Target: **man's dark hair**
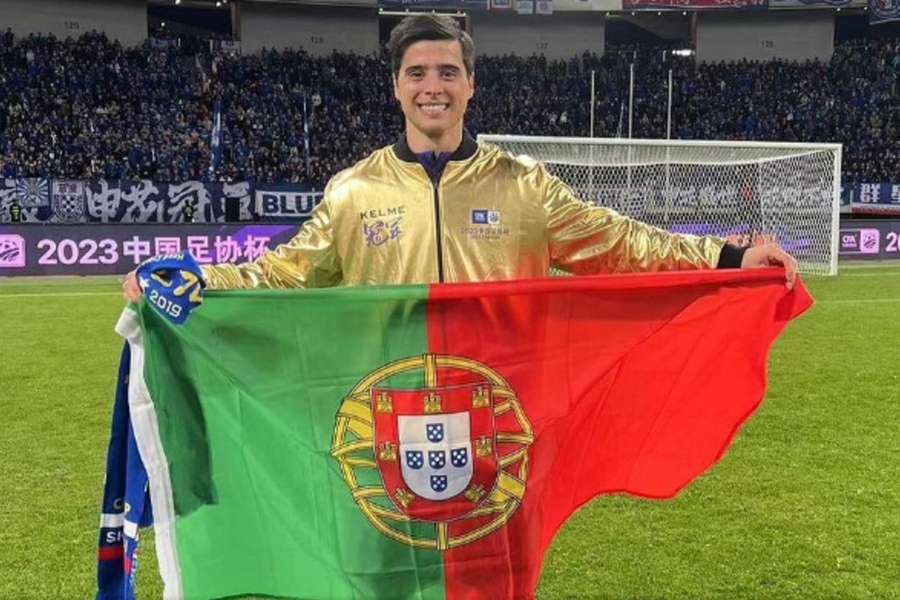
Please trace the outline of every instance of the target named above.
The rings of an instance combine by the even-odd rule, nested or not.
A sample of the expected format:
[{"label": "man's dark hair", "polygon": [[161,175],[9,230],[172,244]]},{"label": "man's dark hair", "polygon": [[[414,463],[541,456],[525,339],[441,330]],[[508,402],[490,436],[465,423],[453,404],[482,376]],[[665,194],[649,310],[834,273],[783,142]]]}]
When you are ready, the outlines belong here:
[{"label": "man's dark hair", "polygon": [[421,41],[432,41],[455,40],[461,44],[463,61],[468,77],[474,73],[474,43],[468,33],[461,29],[455,20],[451,16],[434,14],[419,14],[404,18],[392,31],[386,48],[392,62],[392,73],[398,77],[405,50],[412,44]]}]

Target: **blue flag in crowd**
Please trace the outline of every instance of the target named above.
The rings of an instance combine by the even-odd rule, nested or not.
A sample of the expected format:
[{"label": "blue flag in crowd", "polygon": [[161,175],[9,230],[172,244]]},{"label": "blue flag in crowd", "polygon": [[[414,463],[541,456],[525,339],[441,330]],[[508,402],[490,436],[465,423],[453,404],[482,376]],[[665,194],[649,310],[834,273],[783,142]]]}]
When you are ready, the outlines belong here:
[{"label": "blue flag in crowd", "polygon": [[304,155],[306,168],[308,178],[310,175],[310,130],[309,126],[310,112],[308,109],[307,98],[304,94],[303,103],[303,123],[304,145]]},{"label": "blue flag in crowd", "polygon": [[211,150],[209,172],[211,179],[216,171],[220,166],[222,160],[221,141],[222,143],[221,114],[221,101],[217,100],[214,105],[214,114],[213,125],[211,133],[210,148]]}]

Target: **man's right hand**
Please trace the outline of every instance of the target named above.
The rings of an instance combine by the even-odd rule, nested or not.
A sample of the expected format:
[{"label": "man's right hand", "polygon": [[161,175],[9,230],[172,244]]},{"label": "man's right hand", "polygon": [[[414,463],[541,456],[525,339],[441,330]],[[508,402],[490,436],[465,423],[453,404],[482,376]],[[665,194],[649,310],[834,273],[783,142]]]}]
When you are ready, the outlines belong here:
[{"label": "man's right hand", "polygon": [[142,294],[142,291],[137,281],[136,275],[136,271],[132,271],[127,274],[122,286],[123,296],[128,302],[138,302]]}]

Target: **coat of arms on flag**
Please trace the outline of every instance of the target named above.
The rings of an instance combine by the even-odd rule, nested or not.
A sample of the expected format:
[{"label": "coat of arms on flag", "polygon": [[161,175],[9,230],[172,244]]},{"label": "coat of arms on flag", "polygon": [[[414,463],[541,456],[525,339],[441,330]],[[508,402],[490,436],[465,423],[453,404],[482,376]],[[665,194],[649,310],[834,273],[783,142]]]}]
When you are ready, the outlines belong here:
[{"label": "coat of arms on flag", "polygon": [[[525,492],[527,473],[527,449],[533,440],[532,429],[514,393],[504,379],[486,365],[461,357],[427,354],[393,362],[366,376],[345,398],[337,415],[332,454],[338,461],[343,475],[360,508],[376,528],[392,538],[408,544],[443,550],[473,541],[498,530],[517,509]],[[380,477],[377,487],[362,487],[355,468],[364,465],[377,467]],[[398,526],[409,519],[433,525],[433,535],[414,537]],[[425,386],[395,387],[392,383],[409,374],[419,375]],[[438,385],[438,371],[443,384]]]}]

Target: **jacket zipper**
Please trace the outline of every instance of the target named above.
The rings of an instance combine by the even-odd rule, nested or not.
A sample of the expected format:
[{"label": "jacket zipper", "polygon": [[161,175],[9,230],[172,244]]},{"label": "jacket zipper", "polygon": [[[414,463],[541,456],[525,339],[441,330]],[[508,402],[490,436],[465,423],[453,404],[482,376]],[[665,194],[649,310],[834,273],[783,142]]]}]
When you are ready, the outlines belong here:
[{"label": "jacket zipper", "polygon": [[436,238],[437,263],[438,269],[438,283],[444,283],[444,273],[442,255],[442,232],[440,212],[439,201],[439,187],[437,183],[432,182],[434,191],[433,197],[434,203]]}]

